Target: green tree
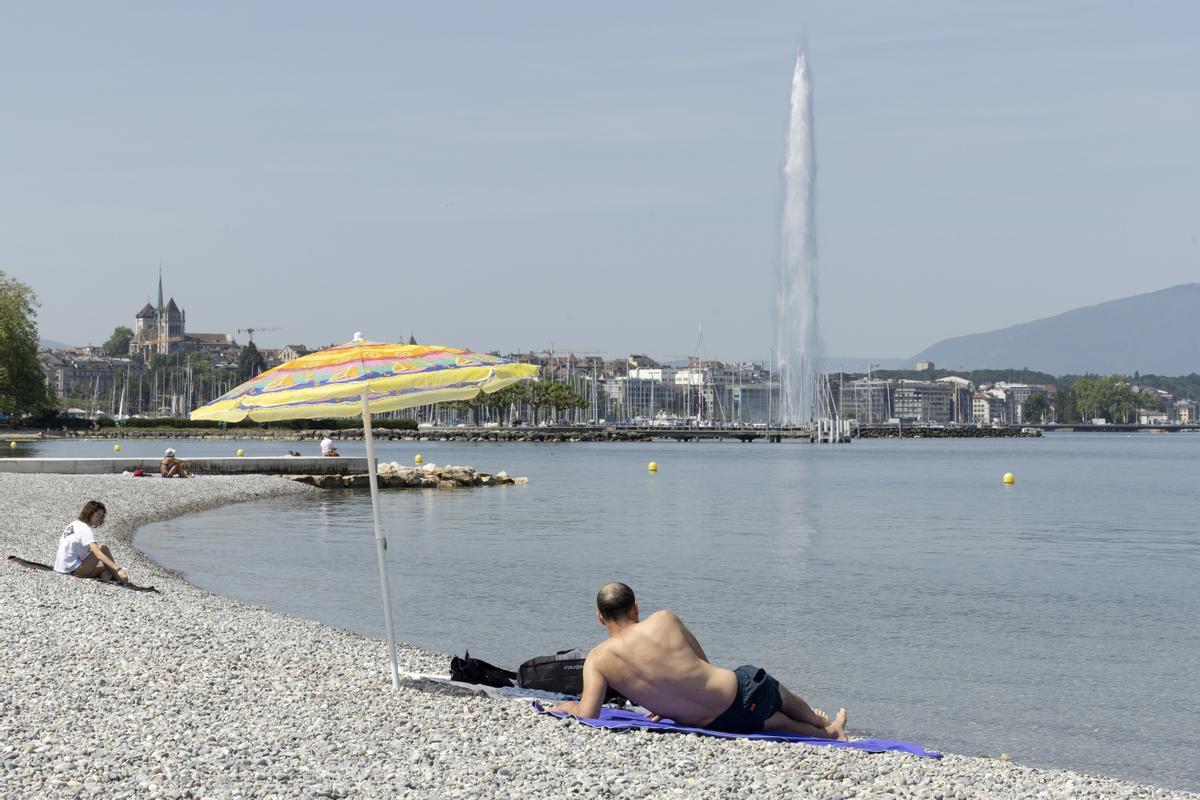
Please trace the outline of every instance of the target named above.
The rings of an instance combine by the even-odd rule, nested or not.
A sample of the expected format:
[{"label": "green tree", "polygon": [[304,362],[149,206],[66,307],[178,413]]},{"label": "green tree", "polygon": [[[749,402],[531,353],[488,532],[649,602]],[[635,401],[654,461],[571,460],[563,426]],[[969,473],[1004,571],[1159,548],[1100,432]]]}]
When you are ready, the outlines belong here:
[{"label": "green tree", "polygon": [[551,400],[554,384],[548,381],[539,381],[529,385],[529,397],[527,401],[533,412],[534,417],[533,420],[534,424],[540,423],[541,410],[552,405]]},{"label": "green tree", "polygon": [[237,374],[238,382],[244,382],[266,370],[266,362],[254,343],[250,342],[239,351]]},{"label": "green tree", "polygon": [[530,386],[524,382],[519,382],[510,385],[499,391],[482,396],[483,404],[499,414],[501,423],[507,425],[511,420],[511,416],[514,409],[528,402],[530,397]]},{"label": "green tree", "polygon": [[452,405],[460,415],[467,415],[471,425],[479,426],[479,412],[484,403],[482,398],[478,396],[472,399],[468,400],[455,401]]},{"label": "green tree", "polygon": [[1136,394],[1136,401],[1138,408],[1155,411],[1159,411],[1163,410],[1162,398],[1154,391],[1146,389],[1141,389]]},{"label": "green tree", "polygon": [[36,415],[55,407],[56,403],[48,387],[38,359],[38,334],[36,322],[36,296],[31,288],[0,271],[0,411],[14,418],[27,414]]},{"label": "green tree", "polygon": [[550,383],[548,394],[548,403],[553,409],[556,419],[561,412],[588,407],[588,401],[578,392],[568,385],[563,383]]},{"label": "green tree", "polygon": [[1022,403],[1021,408],[1021,417],[1024,422],[1029,423],[1044,423],[1051,407],[1043,393],[1039,392],[1031,393]]},{"label": "green tree", "polygon": [[118,357],[127,356],[129,352],[129,346],[134,334],[132,330],[125,326],[117,326],[112,335],[105,343],[103,347],[107,355],[111,357]]}]

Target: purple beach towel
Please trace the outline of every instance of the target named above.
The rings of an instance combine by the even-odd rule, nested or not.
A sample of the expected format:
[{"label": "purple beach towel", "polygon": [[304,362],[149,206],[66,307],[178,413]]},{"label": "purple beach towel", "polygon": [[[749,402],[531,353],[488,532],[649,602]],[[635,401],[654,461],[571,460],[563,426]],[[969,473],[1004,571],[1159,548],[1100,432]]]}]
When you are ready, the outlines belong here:
[{"label": "purple beach towel", "polygon": [[[787,733],[769,733],[739,734],[685,726],[666,718],[654,722],[641,713],[602,707],[598,719],[571,717],[580,723],[595,728],[618,730],[640,729],[668,733],[689,733],[729,739],[740,738],[755,740],[788,742],[856,749],[871,753],[888,752],[902,752],[921,757],[942,758],[942,753],[929,751],[914,743],[881,739],[864,739],[848,742],[810,737]],[[532,706],[540,713],[562,718],[571,716],[564,713],[551,713],[535,700]]]}]

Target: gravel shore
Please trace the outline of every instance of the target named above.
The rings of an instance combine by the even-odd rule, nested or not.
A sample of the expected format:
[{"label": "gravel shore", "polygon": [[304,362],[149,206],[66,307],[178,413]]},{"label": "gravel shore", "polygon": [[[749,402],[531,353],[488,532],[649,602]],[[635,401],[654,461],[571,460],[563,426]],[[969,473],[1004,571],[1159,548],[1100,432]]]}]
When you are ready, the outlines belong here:
[{"label": "gravel shore", "polygon": [[[202,477],[181,482],[106,476],[0,475],[0,553],[51,563],[60,532],[89,498],[106,502],[110,517],[98,534],[137,583],[156,585],[159,595],[18,568],[6,560],[0,570],[0,797],[632,797],[891,797],[958,798],[1197,797],[1189,794],[1064,771],[1035,769],[997,760],[949,755],[939,760],[796,745],[659,734],[603,732],[536,714],[528,705],[408,686],[394,692],[389,686],[383,642],[225,599],[192,586],[151,562],[131,546],[132,532],[140,524],[235,502],[315,490],[283,479],[263,476]],[[448,656],[401,644],[402,670],[445,673]]]}]

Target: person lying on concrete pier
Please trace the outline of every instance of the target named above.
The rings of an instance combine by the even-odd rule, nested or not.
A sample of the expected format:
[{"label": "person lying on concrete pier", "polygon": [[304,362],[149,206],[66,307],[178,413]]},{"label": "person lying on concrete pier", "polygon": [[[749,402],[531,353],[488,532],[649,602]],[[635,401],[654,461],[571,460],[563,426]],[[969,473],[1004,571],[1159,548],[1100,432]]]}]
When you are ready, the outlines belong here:
[{"label": "person lying on concrete pier", "polygon": [[579,701],[564,702],[548,710],[588,718],[597,718],[608,686],[650,711],[651,719],[669,718],[684,725],[734,733],[749,733],[779,731],[814,737],[848,741],[845,731],[847,715],[843,707],[832,720],[825,712],[814,709],[763,670],[747,665],[731,670],[711,665],[696,638],[678,616],[667,610],[657,611],[642,621],[632,588],[616,582],[605,585],[597,595],[597,619],[608,630],[609,638],[591,650],[583,665],[583,690]]},{"label": "person lying on concrete pier", "polygon": [[98,501],[92,500],[86,503],[77,519],[65,528],[61,537],[53,566],[55,571],[81,578],[95,578],[104,581],[128,582],[128,576],[125,570],[116,564],[108,547],[96,542],[94,530],[103,524],[106,516],[106,507]]},{"label": "person lying on concrete pier", "polygon": [[185,462],[176,457],[176,450],[173,448],[167,448],[160,464],[160,473],[163,478],[172,478],[176,477],[185,478],[191,477]]}]

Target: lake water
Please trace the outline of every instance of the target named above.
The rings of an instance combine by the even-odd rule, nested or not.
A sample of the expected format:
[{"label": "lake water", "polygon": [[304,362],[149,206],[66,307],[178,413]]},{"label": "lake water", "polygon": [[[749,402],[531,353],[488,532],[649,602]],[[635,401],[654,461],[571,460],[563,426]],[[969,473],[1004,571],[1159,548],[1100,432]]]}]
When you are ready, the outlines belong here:
[{"label": "lake water", "polygon": [[[595,590],[614,578],[633,585],[644,613],[668,606],[689,624],[715,664],[758,663],[818,707],[850,709],[851,732],[916,740],[931,748],[972,755],[1010,753],[1018,763],[1076,769],[1185,789],[1200,790],[1200,624],[1200,489],[1200,435],[1057,434],[1038,439],[861,441],[841,446],[755,443],[519,444],[383,443],[379,458],[412,464],[413,456],[530,477],[530,485],[453,491],[392,490],[382,496],[397,638],[448,652],[466,651],[506,667],[566,647],[591,647],[605,634],[593,617]],[[382,637],[382,618],[368,494],[335,491],[221,509],[143,528],[137,542],[154,559],[217,593]],[[242,446],[252,455],[276,455],[290,448],[315,451],[315,443],[182,441],[180,455],[224,454]],[[111,442],[34,444],[29,455],[110,454]],[[129,441],[121,455],[159,454],[166,443]],[[362,443],[342,443],[342,454],[361,454]],[[1005,471],[1016,473],[1016,486],[1002,486]]]}]

